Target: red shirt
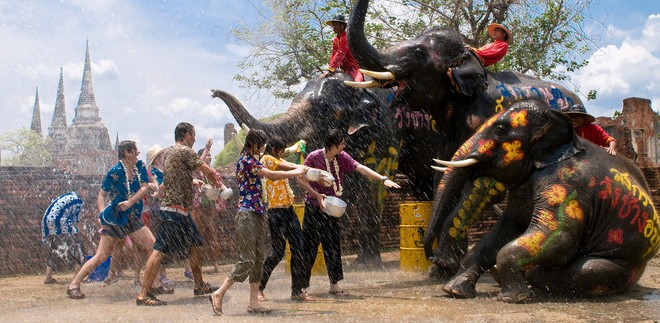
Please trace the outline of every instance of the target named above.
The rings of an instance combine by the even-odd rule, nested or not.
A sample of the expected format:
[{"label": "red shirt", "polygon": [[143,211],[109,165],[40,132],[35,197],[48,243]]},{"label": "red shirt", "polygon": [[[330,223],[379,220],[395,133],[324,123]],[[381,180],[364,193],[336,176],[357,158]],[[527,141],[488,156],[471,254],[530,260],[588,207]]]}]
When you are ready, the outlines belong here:
[{"label": "red shirt", "polygon": [[598,125],[591,123],[586,123],[574,129],[579,136],[588,140],[596,144],[601,146],[608,147],[611,141],[616,141],[616,139],[612,137],[608,134]]},{"label": "red shirt", "polygon": [[504,41],[496,40],[493,42],[485,45],[481,47],[476,50],[477,55],[482,58],[485,67],[492,65],[496,63],[504,57],[508,50],[508,44]]},{"label": "red shirt", "polygon": [[328,69],[333,72],[340,68],[352,77],[357,82],[363,82],[363,75],[359,71],[359,67],[349,48],[345,32],[344,32],[334,37],[332,45],[332,50]]}]

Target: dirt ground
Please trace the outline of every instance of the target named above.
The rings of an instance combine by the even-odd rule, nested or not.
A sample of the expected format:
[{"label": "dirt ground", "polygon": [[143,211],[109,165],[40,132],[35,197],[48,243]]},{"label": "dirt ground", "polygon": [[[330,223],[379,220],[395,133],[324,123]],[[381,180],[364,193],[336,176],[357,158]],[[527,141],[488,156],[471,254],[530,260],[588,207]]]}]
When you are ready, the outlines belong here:
[{"label": "dirt ground", "polygon": [[[268,301],[264,304],[274,310],[270,315],[247,314],[248,283],[234,284],[224,301],[223,307],[225,314],[221,320],[240,322],[263,321],[292,322],[528,322],[601,322],[607,321],[630,322],[660,322],[660,257],[653,258],[641,279],[627,294],[595,299],[579,300],[550,296],[538,291],[533,302],[526,304],[507,304],[496,301],[496,296],[499,288],[487,273],[480,279],[477,286],[478,296],[474,299],[454,299],[445,297],[440,285],[429,281],[419,272],[400,271],[398,251],[383,254],[384,268],[376,270],[360,268],[353,263],[354,257],[345,257],[345,279],[339,285],[352,295],[342,298],[336,298],[328,294],[327,276],[313,276],[309,293],[319,301],[299,304],[290,300],[290,275],[285,273],[283,262],[277,267],[266,290]],[[207,298],[193,298],[192,283],[183,280],[183,268],[169,268],[168,274],[175,282],[176,294],[162,296],[169,304],[163,307],[137,307],[134,302],[139,287],[133,286],[129,271],[116,283],[105,288],[101,282],[84,283],[81,290],[88,296],[82,300],[70,300],[65,293],[71,275],[63,273],[54,276],[59,282],[53,285],[43,285],[43,276],[0,277],[0,322],[100,322],[115,321],[182,322],[209,321],[216,319]],[[212,267],[204,267],[204,279],[214,285],[219,285],[232,266],[222,266],[217,274]]]}]

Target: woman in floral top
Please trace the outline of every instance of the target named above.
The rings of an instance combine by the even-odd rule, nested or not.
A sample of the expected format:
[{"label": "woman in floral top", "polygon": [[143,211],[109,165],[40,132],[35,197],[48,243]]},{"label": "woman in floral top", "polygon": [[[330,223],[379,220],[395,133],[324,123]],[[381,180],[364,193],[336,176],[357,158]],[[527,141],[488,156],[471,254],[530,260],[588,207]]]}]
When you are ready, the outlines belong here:
[{"label": "woman in floral top", "polygon": [[236,282],[242,282],[249,278],[250,288],[250,297],[247,311],[251,313],[270,313],[270,309],[264,307],[259,304],[258,295],[268,238],[268,226],[265,214],[264,202],[262,198],[262,186],[261,177],[265,177],[271,180],[285,179],[305,174],[308,168],[302,167],[287,171],[274,171],[264,167],[258,160],[259,155],[263,152],[267,139],[265,133],[260,130],[250,130],[246,138],[245,144],[237,163],[236,172],[239,194],[238,210],[235,217],[236,227],[236,235],[235,244],[239,260],[234,266],[233,270],[220,287],[209,298],[212,304],[212,309],[216,315],[222,315],[222,299],[229,288]]}]

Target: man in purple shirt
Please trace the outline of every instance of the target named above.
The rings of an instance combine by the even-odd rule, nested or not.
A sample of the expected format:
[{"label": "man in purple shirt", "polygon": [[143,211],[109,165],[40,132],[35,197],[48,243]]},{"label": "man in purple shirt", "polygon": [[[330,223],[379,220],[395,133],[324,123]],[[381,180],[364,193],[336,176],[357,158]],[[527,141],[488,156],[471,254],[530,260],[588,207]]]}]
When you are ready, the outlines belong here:
[{"label": "man in purple shirt", "polygon": [[[354,160],[350,155],[343,151],[346,145],[344,132],[336,129],[330,131],[325,141],[324,148],[311,152],[303,162],[307,166],[327,171],[336,179],[333,184],[327,187],[322,186],[319,182],[308,182],[299,178],[300,184],[306,189],[305,208],[302,227],[303,237],[303,272],[302,277],[295,277],[300,283],[294,285],[308,288],[310,280],[312,267],[316,258],[319,243],[321,244],[325,255],[326,265],[330,282],[329,293],[336,296],[343,296],[348,295],[338,285],[339,281],[343,279],[343,270],[341,260],[341,236],[340,219],[325,214],[322,210],[325,205],[325,196],[341,197],[344,191],[344,180],[347,173],[355,171],[372,180],[381,181],[387,188],[401,188],[396,183]],[[307,301],[314,300],[303,289],[292,295],[292,300]]]}]

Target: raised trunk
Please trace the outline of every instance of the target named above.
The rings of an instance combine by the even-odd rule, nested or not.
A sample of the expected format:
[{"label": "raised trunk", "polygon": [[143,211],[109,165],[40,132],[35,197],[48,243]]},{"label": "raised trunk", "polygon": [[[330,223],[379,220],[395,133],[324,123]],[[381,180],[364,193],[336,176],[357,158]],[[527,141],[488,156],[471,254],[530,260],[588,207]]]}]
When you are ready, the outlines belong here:
[{"label": "raised trunk", "polygon": [[305,110],[300,102],[294,101],[286,113],[273,122],[261,122],[251,115],[240,101],[235,97],[229,93],[221,90],[212,90],[214,97],[223,100],[236,120],[240,125],[244,124],[251,129],[260,129],[264,131],[270,136],[275,136],[279,138],[287,145],[304,138],[307,131],[308,122],[305,122],[305,115],[301,113]]},{"label": "raised trunk", "polygon": [[355,5],[349,19],[347,31],[347,39],[352,54],[355,58],[361,68],[374,71],[387,71],[381,55],[367,40],[364,31],[364,22],[367,11],[368,10],[369,0],[358,0]]}]

